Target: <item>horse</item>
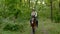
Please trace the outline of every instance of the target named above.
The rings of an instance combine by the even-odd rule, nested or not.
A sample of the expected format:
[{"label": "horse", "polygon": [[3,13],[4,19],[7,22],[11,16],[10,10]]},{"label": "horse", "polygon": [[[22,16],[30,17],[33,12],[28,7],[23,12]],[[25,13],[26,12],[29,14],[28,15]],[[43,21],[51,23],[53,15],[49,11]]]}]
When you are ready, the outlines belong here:
[{"label": "horse", "polygon": [[31,20],[30,21],[30,22],[32,29],[33,34],[35,34],[36,24],[36,18],[33,16]]}]

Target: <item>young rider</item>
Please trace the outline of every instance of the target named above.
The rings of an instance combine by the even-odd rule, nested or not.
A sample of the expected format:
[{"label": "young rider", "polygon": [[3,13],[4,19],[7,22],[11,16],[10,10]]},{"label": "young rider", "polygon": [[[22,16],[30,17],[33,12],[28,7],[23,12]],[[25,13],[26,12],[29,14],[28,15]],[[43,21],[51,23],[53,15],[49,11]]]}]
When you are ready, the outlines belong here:
[{"label": "young rider", "polygon": [[31,14],[31,17],[35,17],[37,26],[38,28],[38,22],[37,17],[37,13],[33,7]]}]

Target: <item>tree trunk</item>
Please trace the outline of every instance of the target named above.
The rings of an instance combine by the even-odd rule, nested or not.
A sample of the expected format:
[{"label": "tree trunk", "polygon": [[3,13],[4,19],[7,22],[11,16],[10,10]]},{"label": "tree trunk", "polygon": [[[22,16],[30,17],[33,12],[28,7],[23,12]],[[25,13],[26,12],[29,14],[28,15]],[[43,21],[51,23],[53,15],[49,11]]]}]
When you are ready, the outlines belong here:
[{"label": "tree trunk", "polygon": [[29,6],[30,9],[30,0],[28,0]]},{"label": "tree trunk", "polygon": [[60,7],[60,1],[59,3],[59,9]]},{"label": "tree trunk", "polygon": [[53,21],[53,9],[52,4],[52,0],[50,1],[51,5],[51,21]]}]

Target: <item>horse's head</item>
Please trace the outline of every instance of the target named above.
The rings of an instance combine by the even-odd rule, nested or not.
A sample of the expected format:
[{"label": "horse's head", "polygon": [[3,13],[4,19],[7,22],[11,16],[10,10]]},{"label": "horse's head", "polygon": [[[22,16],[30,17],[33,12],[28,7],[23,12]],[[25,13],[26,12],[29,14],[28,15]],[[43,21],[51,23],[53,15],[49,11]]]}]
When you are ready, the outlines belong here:
[{"label": "horse's head", "polygon": [[34,18],[32,18],[32,24],[34,22]]},{"label": "horse's head", "polygon": [[35,17],[32,17],[32,23],[36,22],[35,21]]}]

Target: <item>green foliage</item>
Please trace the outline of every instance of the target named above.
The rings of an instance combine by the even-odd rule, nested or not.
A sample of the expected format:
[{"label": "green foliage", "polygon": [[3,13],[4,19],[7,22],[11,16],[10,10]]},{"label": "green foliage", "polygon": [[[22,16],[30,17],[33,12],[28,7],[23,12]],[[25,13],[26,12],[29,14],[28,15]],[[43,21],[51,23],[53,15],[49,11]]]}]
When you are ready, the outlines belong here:
[{"label": "green foliage", "polygon": [[0,24],[2,24],[1,20],[0,19]]},{"label": "green foliage", "polygon": [[2,18],[2,16],[0,16],[0,25],[3,23]]},{"label": "green foliage", "polygon": [[20,31],[20,32],[24,31],[23,26],[24,25],[20,25],[14,24],[16,25],[11,24],[7,24],[3,29],[5,31]]},{"label": "green foliage", "polygon": [[55,16],[55,22],[58,22],[59,24],[60,20],[60,15],[56,16],[58,17]]},{"label": "green foliage", "polygon": [[2,29],[6,30],[15,31],[19,30],[19,26],[17,25],[8,24]]},{"label": "green foliage", "polygon": [[[29,7],[29,6],[29,2],[27,0],[25,3],[25,0],[21,1],[23,0],[0,0],[0,16],[2,16],[4,18],[8,18],[9,16],[9,19],[13,19],[13,18],[17,17],[17,20],[29,20],[30,19],[30,15],[31,11]],[[38,16],[43,17],[45,17],[50,18],[51,16],[51,12],[49,11],[51,11],[50,7],[51,9],[50,4],[51,0],[44,0],[45,4],[43,4],[41,3],[36,5],[36,9],[38,13]],[[57,17],[57,15],[55,12],[57,12],[58,6],[58,1],[56,0],[51,1],[53,2],[53,13],[54,11],[53,19],[57,21],[56,19],[58,18],[59,19],[59,17]],[[33,3],[30,4],[31,6],[31,7],[35,4]],[[54,9],[55,7],[56,9],[57,10]],[[40,1],[42,0],[38,0]],[[18,11],[18,15],[17,13]],[[56,15],[56,16],[55,16],[55,15]]]},{"label": "green foliage", "polygon": [[55,10],[56,11],[53,16],[53,18],[55,21],[55,22],[59,23],[60,21],[60,14],[58,9],[57,11]]},{"label": "green foliage", "polygon": [[58,1],[55,1],[53,4],[53,21],[54,19],[56,23],[60,23],[60,15],[59,6]]}]

